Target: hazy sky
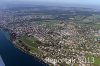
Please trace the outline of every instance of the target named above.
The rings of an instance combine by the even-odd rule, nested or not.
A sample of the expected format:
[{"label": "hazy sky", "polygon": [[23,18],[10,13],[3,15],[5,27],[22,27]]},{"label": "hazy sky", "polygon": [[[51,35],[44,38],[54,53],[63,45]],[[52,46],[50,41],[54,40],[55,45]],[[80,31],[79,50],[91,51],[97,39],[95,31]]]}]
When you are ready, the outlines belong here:
[{"label": "hazy sky", "polygon": [[31,2],[31,1],[34,2],[34,1],[39,2],[43,2],[56,3],[60,3],[69,4],[67,3],[72,4],[77,4],[90,5],[100,5],[100,0],[0,0],[0,2],[5,2],[18,1]]}]

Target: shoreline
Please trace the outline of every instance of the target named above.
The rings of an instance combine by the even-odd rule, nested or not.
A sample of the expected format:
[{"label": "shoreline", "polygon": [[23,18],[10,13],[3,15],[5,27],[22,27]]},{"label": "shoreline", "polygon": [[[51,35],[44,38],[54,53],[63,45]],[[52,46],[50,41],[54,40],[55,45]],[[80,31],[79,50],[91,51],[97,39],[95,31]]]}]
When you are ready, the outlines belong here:
[{"label": "shoreline", "polygon": [[16,48],[29,55],[35,58],[36,58],[36,60],[40,61],[38,62],[43,62],[43,64],[48,64],[46,63],[45,62],[45,61],[41,59],[31,52],[28,52],[24,50],[24,49],[19,46],[14,44],[15,43],[12,43],[14,46]]},{"label": "shoreline", "polygon": [[9,31],[6,31],[0,28],[0,31],[2,31],[6,33],[5,35],[6,37],[11,43],[15,48],[28,55],[32,57],[37,61],[43,64],[43,66],[49,66],[49,64],[45,62],[45,61],[34,54],[30,52],[25,51],[25,50],[15,43],[11,40],[10,36]]},{"label": "shoreline", "polygon": [[14,47],[20,50],[20,51],[25,53],[31,56],[41,63],[45,66],[49,66],[49,64],[45,62],[46,61],[42,59],[37,56],[33,53],[32,52],[28,52],[24,49],[15,43],[14,44],[14,40],[13,42],[10,37],[9,33],[10,32],[4,31],[8,33],[8,37],[7,37],[9,41],[10,39],[10,41],[13,45]]}]

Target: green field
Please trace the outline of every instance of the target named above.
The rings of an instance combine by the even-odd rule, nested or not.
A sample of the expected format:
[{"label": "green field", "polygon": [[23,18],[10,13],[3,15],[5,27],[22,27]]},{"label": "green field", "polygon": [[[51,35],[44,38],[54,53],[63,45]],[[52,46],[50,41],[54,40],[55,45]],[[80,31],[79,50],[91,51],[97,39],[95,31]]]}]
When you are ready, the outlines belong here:
[{"label": "green field", "polygon": [[30,51],[34,53],[38,53],[40,55],[41,52],[38,50],[39,43],[40,44],[42,43],[40,42],[35,38],[33,36],[29,37],[25,35],[23,36],[18,40],[20,40],[27,46],[31,49]]},{"label": "green field", "polygon": [[[100,56],[95,57],[97,56],[93,56],[88,54],[87,53],[86,58],[88,57],[92,58],[90,57],[94,57],[94,61],[93,65],[96,66],[100,66]],[[91,58],[90,61],[92,61]]]}]

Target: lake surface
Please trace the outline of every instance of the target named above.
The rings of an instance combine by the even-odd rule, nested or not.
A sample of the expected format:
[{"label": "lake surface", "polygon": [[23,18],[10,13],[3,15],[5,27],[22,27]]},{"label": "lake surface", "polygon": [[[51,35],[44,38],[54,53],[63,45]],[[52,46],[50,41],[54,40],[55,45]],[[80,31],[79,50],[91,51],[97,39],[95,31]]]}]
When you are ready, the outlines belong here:
[{"label": "lake surface", "polygon": [[8,40],[6,36],[7,36],[6,32],[0,30],[0,55],[2,58],[5,64],[5,66],[49,66],[42,62],[38,62],[40,61],[36,59],[36,58],[29,55],[14,47],[12,43]]}]

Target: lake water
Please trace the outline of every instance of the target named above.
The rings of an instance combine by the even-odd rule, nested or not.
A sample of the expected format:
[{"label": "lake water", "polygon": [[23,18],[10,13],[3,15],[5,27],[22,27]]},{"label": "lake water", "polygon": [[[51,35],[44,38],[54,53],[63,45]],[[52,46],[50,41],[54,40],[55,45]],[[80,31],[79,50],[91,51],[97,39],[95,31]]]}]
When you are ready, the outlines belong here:
[{"label": "lake water", "polygon": [[6,36],[7,36],[6,32],[0,30],[0,55],[2,58],[6,66],[49,66],[42,62],[38,62],[40,61],[36,59],[36,58],[29,55],[25,53],[14,47],[12,43],[8,40]]}]

